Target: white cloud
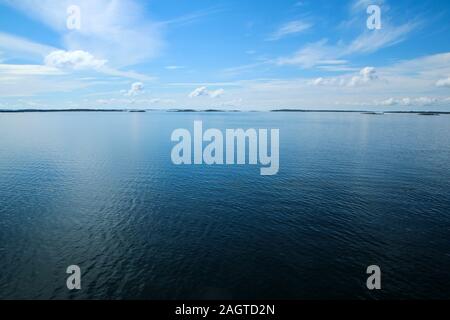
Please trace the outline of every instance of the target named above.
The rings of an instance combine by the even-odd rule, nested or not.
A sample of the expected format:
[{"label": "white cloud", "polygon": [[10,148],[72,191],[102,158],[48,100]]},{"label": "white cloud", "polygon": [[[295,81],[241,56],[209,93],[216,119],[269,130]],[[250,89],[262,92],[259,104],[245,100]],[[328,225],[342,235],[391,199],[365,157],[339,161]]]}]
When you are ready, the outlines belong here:
[{"label": "white cloud", "polygon": [[344,86],[345,84],[346,83],[344,78],[340,78],[336,77],[326,78],[320,77],[308,82],[310,83],[308,84],[315,86]]},{"label": "white cloud", "polygon": [[198,88],[197,88],[189,94],[190,99],[191,98],[207,95],[207,91],[208,92],[206,87],[200,87]]},{"label": "white cloud", "polygon": [[358,76],[354,76],[351,80],[348,85],[350,86],[354,86],[362,84],[365,84],[378,79],[378,76],[374,67],[364,67],[360,72]]},{"label": "white cloud", "polygon": [[[141,81],[154,80],[150,76],[131,71],[118,70],[118,68],[137,63],[153,57],[158,53],[162,45],[160,38],[160,26],[145,19],[143,14],[144,8],[134,0],[119,1],[111,0],[90,1],[86,0],[63,0],[59,1],[45,0],[24,0],[20,1],[0,0],[0,2],[22,11],[34,19],[42,22],[60,34],[62,43],[65,50],[33,42],[26,39],[0,32],[0,49],[5,49],[1,60],[5,61],[9,58],[21,58],[35,62],[45,60],[45,65],[68,70],[94,70],[107,75],[131,78]],[[69,5],[76,5],[81,8],[81,30],[71,31],[67,29],[66,22],[68,16],[67,9]]]},{"label": "white cloud", "polygon": [[189,94],[189,97],[192,98],[198,97],[205,96],[212,98],[217,98],[224,94],[224,89],[210,90],[206,89],[208,88],[204,86],[202,87],[197,88]]},{"label": "white cloud", "polygon": [[[40,72],[50,72],[50,69],[44,67],[62,68],[66,69],[81,70],[94,69],[107,75],[124,77],[134,79],[141,81],[149,81],[155,79],[150,76],[131,71],[124,71],[118,70],[107,65],[106,59],[99,59],[90,53],[82,50],[68,51],[41,44],[16,36],[0,32],[0,48],[4,48],[5,52],[2,52],[2,62],[11,57],[16,59],[20,57],[27,60],[42,62],[44,59],[45,66],[34,65],[24,65],[20,72],[26,72],[25,68],[29,69],[33,66],[35,72],[39,68]],[[16,65],[12,65],[18,72],[20,67]]]},{"label": "white cloud", "polygon": [[449,78],[443,79],[441,79],[436,82],[436,86],[441,87],[450,87],[450,76]]},{"label": "white cloud", "polygon": [[308,82],[310,85],[317,86],[343,86],[354,87],[367,84],[374,81],[379,79],[375,67],[366,67],[361,69],[357,75],[346,75],[339,77],[330,77],[326,78],[320,77]]},{"label": "white cloud", "polygon": [[72,51],[57,50],[52,52],[45,57],[44,61],[45,65],[52,67],[66,69],[73,69],[78,70],[93,69],[98,70],[105,66],[108,61],[97,59],[91,54],[85,51],[80,50]]},{"label": "white cloud", "polygon": [[[69,51],[83,50],[90,53],[99,59],[105,59],[116,68],[135,64],[154,57],[158,55],[163,45],[160,27],[161,26],[146,19],[144,4],[134,0],[119,1],[115,0],[61,0],[57,1],[51,0],[0,0],[5,3],[44,23],[51,28],[61,34],[64,47]],[[81,29],[74,32],[67,30],[66,21],[68,16],[67,9],[71,5],[78,5],[81,10]]]},{"label": "white cloud", "polygon": [[123,77],[144,81],[155,80],[152,77],[131,71],[123,71],[115,69],[107,65],[107,60],[98,59],[88,52],[80,50],[73,51],[57,50],[50,53],[43,59],[46,66],[68,70],[82,71],[85,70],[93,70],[107,75]]},{"label": "white cloud", "polygon": [[283,25],[276,31],[270,35],[267,39],[267,40],[272,41],[278,40],[287,36],[300,33],[309,29],[312,27],[312,24],[303,21],[297,20],[295,21],[291,21]]},{"label": "white cloud", "polygon": [[436,87],[436,82],[447,77],[450,72],[450,53],[442,53],[404,61],[400,61],[389,65],[363,68],[357,72],[351,72],[335,77],[276,79],[267,78],[235,81],[227,86],[230,95],[242,98],[248,106],[252,106],[259,109],[292,108],[318,109],[358,109],[363,106],[369,108],[381,108],[390,105],[396,105],[401,106],[406,110],[425,108],[430,109],[448,110],[450,100],[446,97],[442,97],[442,90]]},{"label": "white cloud", "polygon": [[134,96],[138,95],[142,93],[144,89],[144,84],[140,82],[136,82],[132,84],[131,87],[126,94],[126,96]]}]

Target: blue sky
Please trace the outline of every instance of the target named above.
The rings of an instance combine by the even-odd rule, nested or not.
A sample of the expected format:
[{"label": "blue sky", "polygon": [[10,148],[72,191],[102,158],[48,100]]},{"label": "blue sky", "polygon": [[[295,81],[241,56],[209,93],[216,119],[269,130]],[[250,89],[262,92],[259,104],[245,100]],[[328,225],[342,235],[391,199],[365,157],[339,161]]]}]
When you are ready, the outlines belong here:
[{"label": "blue sky", "polygon": [[[450,1],[329,0],[280,1],[232,0],[222,1],[190,0],[117,1],[99,0],[0,0],[0,108],[219,108],[249,110],[264,110],[278,108],[343,109],[450,110]],[[366,26],[368,5],[378,5],[381,10],[381,30],[371,30]],[[67,28],[68,8],[75,4],[80,10],[80,29]]]}]

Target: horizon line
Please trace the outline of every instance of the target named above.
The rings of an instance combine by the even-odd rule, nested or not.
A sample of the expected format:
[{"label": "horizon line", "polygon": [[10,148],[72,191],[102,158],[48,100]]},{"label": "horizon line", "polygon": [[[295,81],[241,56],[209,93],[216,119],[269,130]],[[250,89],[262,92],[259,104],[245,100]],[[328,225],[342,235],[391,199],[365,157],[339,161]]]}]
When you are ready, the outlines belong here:
[{"label": "horizon line", "polygon": [[122,108],[116,109],[81,108],[80,108],[70,108],[66,109],[0,109],[0,113],[24,113],[43,112],[41,113],[50,112],[129,112],[133,113],[156,112],[160,111],[163,112],[184,112],[188,113],[201,112],[209,113],[218,112],[227,113],[240,112],[247,113],[260,112],[264,113],[277,112],[304,112],[339,113],[360,113],[377,115],[388,114],[397,114],[402,113],[434,115],[435,114],[450,114],[450,111],[436,111],[428,110],[430,111],[407,110],[388,110],[378,111],[368,110],[328,109],[297,109],[295,108],[291,109],[287,108],[264,110],[241,110],[219,109],[194,109],[190,108],[184,109],[126,109]]}]

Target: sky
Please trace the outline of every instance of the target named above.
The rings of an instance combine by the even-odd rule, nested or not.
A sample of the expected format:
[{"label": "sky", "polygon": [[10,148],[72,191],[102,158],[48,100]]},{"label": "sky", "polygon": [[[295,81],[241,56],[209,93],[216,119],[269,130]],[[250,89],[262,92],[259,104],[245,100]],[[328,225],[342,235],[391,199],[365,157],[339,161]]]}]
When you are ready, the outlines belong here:
[{"label": "sky", "polygon": [[[0,109],[98,108],[103,109],[125,108],[136,109],[211,108],[241,110],[265,110],[285,108],[312,109],[403,110],[450,110],[450,2],[439,0],[420,1],[408,0],[276,0],[149,0],[0,0]],[[379,10],[379,16],[373,11],[367,9],[375,4]],[[379,22],[375,29],[373,21]]]}]

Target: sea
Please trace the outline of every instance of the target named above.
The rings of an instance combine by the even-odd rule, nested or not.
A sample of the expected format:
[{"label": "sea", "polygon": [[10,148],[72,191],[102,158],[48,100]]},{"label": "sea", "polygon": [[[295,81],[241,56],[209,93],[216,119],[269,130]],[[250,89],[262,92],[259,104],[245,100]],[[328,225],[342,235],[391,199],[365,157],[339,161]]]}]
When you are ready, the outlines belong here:
[{"label": "sea", "polygon": [[[70,112],[0,113],[0,299],[285,299],[450,299],[450,115],[386,114],[382,115],[333,112],[170,112],[154,111],[144,113],[122,112]],[[259,165],[173,165],[171,133],[180,127],[192,130],[194,121],[202,121],[204,128],[279,129],[279,173],[271,176],[261,176]],[[67,267],[75,264],[81,269],[81,290],[69,290]],[[377,265],[381,272],[381,290],[369,290],[367,267]]]}]

